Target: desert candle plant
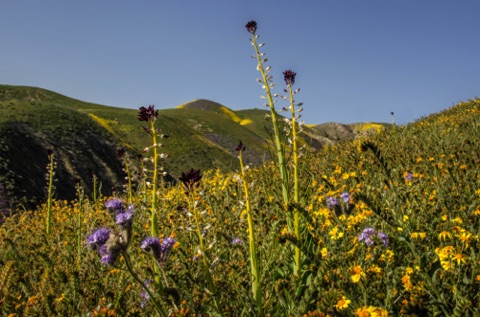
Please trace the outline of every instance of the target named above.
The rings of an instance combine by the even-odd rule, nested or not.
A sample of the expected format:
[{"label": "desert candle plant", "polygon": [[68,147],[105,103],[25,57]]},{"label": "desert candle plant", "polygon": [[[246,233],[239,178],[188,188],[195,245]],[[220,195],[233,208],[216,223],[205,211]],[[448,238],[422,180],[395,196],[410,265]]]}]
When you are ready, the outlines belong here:
[{"label": "desert candle plant", "polygon": [[[294,231],[295,237],[300,244],[301,240],[300,219],[300,213],[298,209],[299,197],[299,177],[298,173],[299,169],[299,157],[298,138],[299,132],[297,129],[297,119],[301,116],[297,113],[302,111],[302,108],[295,108],[295,104],[294,95],[299,92],[299,89],[293,90],[293,86],[295,82],[296,74],[293,70],[287,70],[283,72],[284,78],[287,88],[284,92],[288,93],[289,109],[291,112],[291,141],[293,161],[293,181],[294,185],[293,198],[295,205],[293,219],[294,217]],[[295,246],[295,264],[294,273],[299,274],[301,263],[301,254],[299,246]]]},{"label": "desert candle plant", "polygon": [[[282,183],[282,193],[284,205],[287,206],[289,202],[290,196],[288,188],[288,176],[285,155],[285,147],[282,141],[282,138],[278,121],[277,112],[275,108],[275,102],[274,98],[277,95],[273,95],[271,90],[275,85],[272,80],[272,76],[269,74],[271,70],[271,66],[264,67],[264,63],[268,61],[267,57],[265,57],[265,53],[260,52],[260,47],[264,47],[265,43],[258,43],[259,35],[256,34],[257,28],[257,22],[252,20],[248,22],[245,26],[248,32],[251,33],[251,43],[255,51],[255,57],[257,61],[257,70],[261,73],[261,77],[257,81],[261,84],[263,89],[265,90],[266,96],[261,97],[267,99],[266,105],[270,108],[270,114],[274,132],[274,138],[278,161],[278,166]],[[292,221],[288,218],[290,226]]]},{"label": "desert candle plant", "polygon": [[159,137],[157,128],[155,127],[155,123],[158,116],[158,110],[155,110],[153,105],[146,107],[140,107],[139,111],[138,116],[139,121],[144,121],[149,123],[151,125],[148,127],[143,127],[146,132],[152,137],[152,146],[146,149],[153,148],[153,169],[151,195],[151,221],[150,228],[152,237],[158,236],[158,223],[156,211],[157,209],[157,200],[158,196],[157,192],[158,184],[158,173],[159,155],[158,150],[159,144],[157,144],[157,140]]},{"label": "desert candle plant", "polygon": [[131,204],[133,203],[133,197],[132,178],[130,166],[130,161],[125,149],[121,147],[120,147],[118,148],[117,149],[117,154],[118,158],[122,160],[124,166],[124,170],[126,174],[126,179],[127,183],[126,185],[126,189],[128,196],[128,203]]},{"label": "desert candle plant", "polygon": [[49,235],[51,234],[52,202],[52,200],[54,189],[54,179],[55,173],[54,169],[55,167],[54,154],[52,150],[48,150],[48,156],[49,162],[47,168],[48,172],[47,173],[48,180],[47,197],[47,211],[46,230],[46,234]]}]

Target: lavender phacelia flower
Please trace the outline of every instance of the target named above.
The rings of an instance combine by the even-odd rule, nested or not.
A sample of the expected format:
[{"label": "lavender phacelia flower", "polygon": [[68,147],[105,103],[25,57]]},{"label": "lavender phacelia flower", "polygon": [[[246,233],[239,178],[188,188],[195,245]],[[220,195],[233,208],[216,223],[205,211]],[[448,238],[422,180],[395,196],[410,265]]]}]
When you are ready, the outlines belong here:
[{"label": "lavender phacelia flower", "polygon": [[175,239],[168,237],[163,239],[161,243],[157,237],[148,237],[143,240],[141,245],[141,249],[146,252],[152,254],[155,259],[160,263],[164,263],[167,259],[171,249],[175,245],[176,241]]},{"label": "lavender phacelia flower", "polygon": [[133,221],[134,214],[133,210],[130,209],[126,211],[121,213],[119,213],[117,214],[115,220],[115,224],[121,227],[127,227],[131,225]]},{"label": "lavender phacelia flower", "polygon": [[384,246],[387,247],[389,244],[388,235],[383,232],[378,232],[377,235],[377,237],[381,239]]},{"label": "lavender phacelia flower", "polygon": [[162,249],[162,252],[166,253],[170,252],[171,248],[175,245],[176,241],[176,240],[170,237],[167,237],[163,239],[161,245]]},{"label": "lavender phacelia flower", "polygon": [[88,247],[93,248],[101,247],[102,246],[106,243],[110,236],[110,230],[104,227],[102,227],[93,231],[87,238],[87,243]]},{"label": "lavender phacelia flower", "polygon": [[101,263],[105,265],[110,265],[110,266],[114,265],[120,254],[120,248],[115,246],[113,247],[105,245],[104,245],[99,249],[99,253],[101,257]]},{"label": "lavender phacelia flower", "polygon": [[385,247],[389,246],[388,235],[383,232],[378,232],[374,229],[370,227],[368,227],[363,230],[361,234],[358,235],[358,241],[362,241],[366,243],[366,244],[370,246],[374,244],[375,244],[375,242],[373,238],[375,236],[380,239]]},{"label": "lavender phacelia flower", "polygon": [[284,78],[284,80],[288,87],[289,86],[293,86],[295,82],[296,73],[290,69],[283,72]]},{"label": "lavender phacelia flower", "polygon": [[327,206],[329,209],[333,209],[334,207],[339,205],[339,200],[334,197],[329,197],[326,199],[327,205]]},{"label": "lavender phacelia flower", "polygon": [[413,174],[409,173],[405,176],[405,179],[408,181],[413,181]]},{"label": "lavender phacelia flower", "polygon": [[114,211],[114,213],[115,215],[123,212],[124,210],[124,204],[123,200],[115,198],[116,199],[112,199],[106,202],[105,206],[109,212]]},{"label": "lavender phacelia flower", "polygon": [[239,239],[241,238],[236,237],[234,238],[233,238],[231,243],[235,245],[238,244],[243,244],[243,240]]},{"label": "lavender phacelia flower", "polygon": [[146,122],[155,120],[158,116],[158,110],[155,110],[153,105],[149,105],[148,107],[140,107],[139,110],[138,117],[139,121],[146,121]]},{"label": "lavender phacelia flower", "polygon": [[159,239],[156,237],[147,237],[142,241],[141,248],[144,252],[148,253],[153,255],[155,259],[159,259],[160,257],[160,253],[161,247]]},{"label": "lavender phacelia flower", "polygon": [[363,241],[368,245],[373,245],[374,243],[374,239],[373,241],[372,236],[376,234],[376,230],[370,227],[368,227],[364,229],[361,234],[358,235],[358,241]]},{"label": "lavender phacelia flower", "polygon": [[344,192],[340,195],[341,199],[345,202],[343,203],[349,204],[350,202],[351,195],[349,193],[345,192]]},{"label": "lavender phacelia flower", "polygon": [[248,22],[247,22],[245,26],[248,32],[252,34],[256,34],[255,33],[257,29],[257,25],[256,21],[252,20]]}]

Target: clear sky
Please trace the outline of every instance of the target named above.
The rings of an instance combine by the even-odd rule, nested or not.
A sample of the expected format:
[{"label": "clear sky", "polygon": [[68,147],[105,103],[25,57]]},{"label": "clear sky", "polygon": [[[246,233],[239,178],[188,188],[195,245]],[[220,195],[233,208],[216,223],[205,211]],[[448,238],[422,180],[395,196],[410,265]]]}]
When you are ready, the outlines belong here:
[{"label": "clear sky", "polygon": [[[476,0],[313,0],[309,1],[259,0],[24,0],[0,0],[0,83],[41,87],[81,100],[107,105],[132,108],[153,104],[158,108],[172,108],[193,99],[205,98],[224,104],[232,109],[263,108],[262,91],[256,80],[258,76],[249,35],[244,26],[250,20],[257,20],[260,35],[279,94],[284,86],[282,72],[290,68],[297,73],[295,87],[302,89],[295,99],[304,102],[303,118],[306,123],[375,121],[390,122],[392,110],[397,123],[408,123],[425,115],[445,109],[460,101],[480,96],[480,1]],[[277,106],[286,106],[280,98]]]}]

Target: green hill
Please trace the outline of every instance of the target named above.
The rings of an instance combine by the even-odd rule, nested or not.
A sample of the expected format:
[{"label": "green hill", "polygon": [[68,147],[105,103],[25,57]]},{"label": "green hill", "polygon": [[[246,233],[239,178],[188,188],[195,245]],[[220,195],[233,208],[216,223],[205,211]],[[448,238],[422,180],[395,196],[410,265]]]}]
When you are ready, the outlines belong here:
[{"label": "green hill", "polygon": [[[58,184],[70,184],[56,187],[56,196],[62,199],[72,199],[76,196],[75,183],[83,184],[88,195],[93,188],[93,174],[101,184],[102,194],[109,195],[120,190],[124,177],[121,162],[115,153],[118,147],[126,149],[139,167],[144,147],[149,146],[151,141],[137,118],[138,109],[127,109],[84,102],[47,90],[33,87],[0,85],[0,183],[4,186],[7,199],[32,206],[45,200],[47,150],[53,150],[57,164],[56,176]],[[170,138],[163,140],[162,151],[169,156],[162,163],[165,169],[175,178],[188,168],[231,170],[239,165],[235,148],[241,140],[248,149],[243,156],[246,162],[257,165],[270,159],[269,144],[271,144],[269,111],[257,109],[234,111],[223,105],[209,100],[200,99],[188,102],[172,109],[160,109],[156,126]],[[312,150],[319,150],[323,145],[349,138],[323,133],[318,127],[304,127],[301,140]]]}]

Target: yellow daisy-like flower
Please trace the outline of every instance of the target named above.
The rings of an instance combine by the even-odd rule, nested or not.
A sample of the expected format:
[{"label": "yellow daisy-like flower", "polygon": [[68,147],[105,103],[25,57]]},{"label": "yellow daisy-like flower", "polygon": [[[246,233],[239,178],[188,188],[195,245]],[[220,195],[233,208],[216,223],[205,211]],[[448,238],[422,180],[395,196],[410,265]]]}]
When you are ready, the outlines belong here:
[{"label": "yellow daisy-like flower", "polygon": [[462,255],[461,253],[458,253],[452,257],[452,261],[453,260],[457,262],[457,265],[460,265],[462,263],[466,263],[467,256]]},{"label": "yellow daisy-like flower", "polygon": [[460,240],[464,243],[466,247],[468,247],[470,242],[473,238],[473,235],[469,232],[465,230],[463,230],[458,236],[459,240]]},{"label": "yellow daisy-like flower", "polygon": [[325,247],[323,248],[322,248],[321,252],[322,258],[326,258],[326,257],[328,253],[328,251],[326,247]]},{"label": "yellow daisy-like flower", "polygon": [[479,282],[480,282],[480,275],[477,275],[475,280]]},{"label": "yellow daisy-like flower", "polygon": [[448,239],[446,238],[451,239],[452,239],[452,235],[451,233],[446,231],[442,231],[438,236],[438,239],[441,241],[445,241]]},{"label": "yellow daisy-like flower", "polygon": [[351,279],[353,283],[358,283],[362,277],[366,278],[366,275],[361,267],[357,265],[358,266],[354,266],[351,270]]},{"label": "yellow daisy-like flower", "polygon": [[379,307],[371,306],[365,306],[360,308],[359,308],[353,313],[358,317],[388,317],[388,311],[385,310]]},{"label": "yellow daisy-like flower", "polygon": [[342,296],[342,297],[337,303],[337,304],[333,306],[338,310],[342,310],[348,308],[348,307],[351,302],[352,301],[348,299],[344,296]]},{"label": "yellow daisy-like flower", "polygon": [[413,239],[425,239],[426,237],[426,232],[413,232],[410,237]]}]

